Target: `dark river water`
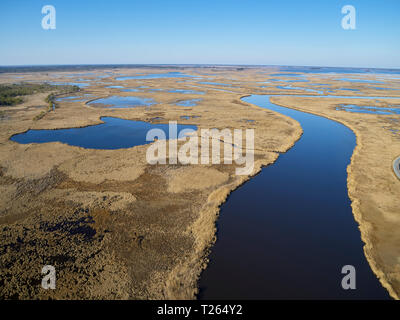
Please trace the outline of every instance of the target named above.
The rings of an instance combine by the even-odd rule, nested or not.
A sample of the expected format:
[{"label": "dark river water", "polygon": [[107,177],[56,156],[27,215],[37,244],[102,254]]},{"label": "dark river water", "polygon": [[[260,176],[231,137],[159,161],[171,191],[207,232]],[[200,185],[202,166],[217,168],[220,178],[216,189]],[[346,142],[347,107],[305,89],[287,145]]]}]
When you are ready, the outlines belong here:
[{"label": "dark river water", "polygon": [[[347,191],[347,168],[356,142],[353,132],[343,125],[325,118],[278,106],[271,103],[267,95],[253,95],[242,100],[286,115],[300,122],[304,132],[302,137],[287,153],[281,154],[275,163],[266,167],[258,174],[232,193],[222,206],[217,226],[217,241],[211,252],[209,265],[201,275],[199,299],[308,299],[312,298],[327,299],[389,299],[389,296],[369,267],[363,252],[363,245],[358,227],[353,216]],[[341,271],[344,265],[353,265],[356,270],[356,290],[344,290],[340,284],[344,275]]]}]

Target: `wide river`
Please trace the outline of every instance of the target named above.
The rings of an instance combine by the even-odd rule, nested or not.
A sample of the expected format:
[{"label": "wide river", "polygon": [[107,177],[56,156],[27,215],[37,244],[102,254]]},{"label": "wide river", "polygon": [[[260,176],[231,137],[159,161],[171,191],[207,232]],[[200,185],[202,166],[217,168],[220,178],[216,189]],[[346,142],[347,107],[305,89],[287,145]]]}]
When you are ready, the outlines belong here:
[{"label": "wide river", "polygon": [[[222,206],[217,226],[217,241],[211,252],[209,265],[201,275],[199,299],[307,299],[311,298],[330,299],[389,299],[389,296],[371,270],[363,252],[363,244],[358,226],[353,216],[347,189],[347,169],[356,142],[353,132],[344,125],[322,117],[278,106],[270,102],[268,95],[253,95],[242,99],[246,102],[284,114],[298,121],[302,127],[304,132],[301,138],[287,153],[281,154],[275,163],[264,168],[261,172],[231,194]],[[353,265],[356,271],[356,290],[344,290],[340,284],[344,276],[341,272],[344,265]]]}]

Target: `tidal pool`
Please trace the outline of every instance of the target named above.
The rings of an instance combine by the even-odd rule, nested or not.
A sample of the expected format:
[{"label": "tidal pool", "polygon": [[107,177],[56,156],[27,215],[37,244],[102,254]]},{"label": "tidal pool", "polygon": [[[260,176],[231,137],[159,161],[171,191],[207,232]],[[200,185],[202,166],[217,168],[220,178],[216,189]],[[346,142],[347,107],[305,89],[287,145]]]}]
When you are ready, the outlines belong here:
[{"label": "tidal pool", "polygon": [[343,110],[349,112],[360,113],[379,114],[383,115],[400,114],[400,108],[392,108],[384,107],[368,106],[348,105],[343,104],[336,108],[336,110]]},{"label": "tidal pool", "polygon": [[80,96],[66,96],[68,97],[64,97],[56,98],[56,101],[60,102],[61,101],[69,100],[73,100],[81,98]]},{"label": "tidal pool", "polygon": [[381,90],[396,91],[400,90],[400,89],[389,88],[385,87],[368,87],[367,89]]},{"label": "tidal pool", "polygon": [[[372,272],[363,252],[363,244],[358,226],[354,219],[347,190],[347,168],[356,143],[355,137],[351,130],[341,124],[322,117],[279,106],[271,103],[268,95],[252,95],[241,100],[281,113],[298,121],[304,130],[303,135],[288,152],[281,154],[275,163],[266,167],[257,175],[233,192],[222,206],[217,224],[217,241],[211,252],[209,265],[200,277],[200,299],[388,299],[389,295]],[[340,282],[344,276],[341,272],[344,265],[352,265],[356,268],[357,290],[343,290]]]},{"label": "tidal pool", "polygon": [[96,107],[117,108],[130,108],[137,107],[148,106],[152,105],[156,103],[153,99],[149,98],[145,98],[130,96],[127,97],[123,96],[109,96],[111,97],[97,99],[92,101],[86,104]]},{"label": "tidal pool", "polygon": [[195,106],[198,104],[196,103],[200,101],[203,99],[191,99],[187,100],[183,100],[176,103],[175,104],[179,106],[189,107],[193,106]]},{"label": "tidal pool", "polygon": [[138,89],[134,89],[128,88],[129,89],[125,89],[119,90],[122,92],[139,92],[139,90]]},{"label": "tidal pool", "polygon": [[287,90],[302,90],[308,92],[314,92],[318,94],[323,94],[323,91],[312,89],[300,87],[284,86],[276,86],[276,88]]},{"label": "tidal pool", "polygon": [[336,90],[340,90],[351,91],[355,92],[360,91],[359,89],[349,88],[340,88]]},{"label": "tidal pool", "polygon": [[[117,149],[128,148],[149,143],[152,141],[146,141],[146,134],[151,129],[160,129],[164,131],[167,139],[169,139],[169,128],[168,124],[156,124],[140,121],[127,120],[111,117],[102,117],[101,119],[105,123],[80,128],[76,128],[49,130],[28,130],[27,132],[14,135],[10,139],[21,144],[36,143],[61,142],[72,146],[76,146],[91,149]],[[187,125],[177,124],[178,133],[184,129],[190,129],[197,130],[197,126],[191,125]]]},{"label": "tidal pool", "polygon": [[335,81],[345,81],[350,82],[367,83],[373,83],[380,84],[378,83],[383,83],[385,82],[374,80],[366,79],[362,79],[346,78],[341,78],[339,79],[335,79]]},{"label": "tidal pool", "polygon": [[311,80],[307,80],[306,79],[302,80],[283,80],[281,81],[293,83],[296,82],[308,82]]},{"label": "tidal pool", "polygon": [[76,96],[72,96],[59,97],[54,100],[58,102],[67,101],[78,102],[88,100],[89,97],[93,97],[93,95],[91,94],[85,94],[84,95]]}]

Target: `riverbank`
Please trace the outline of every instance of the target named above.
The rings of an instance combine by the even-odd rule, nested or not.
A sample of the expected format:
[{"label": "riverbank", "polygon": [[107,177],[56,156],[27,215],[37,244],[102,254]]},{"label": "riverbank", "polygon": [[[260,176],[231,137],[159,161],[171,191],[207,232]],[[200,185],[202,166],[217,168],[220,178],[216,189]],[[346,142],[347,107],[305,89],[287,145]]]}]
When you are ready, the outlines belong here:
[{"label": "riverbank", "polygon": [[[389,129],[393,126],[392,116],[387,115],[354,114],[343,111],[339,113],[335,108],[346,100],[323,98],[319,99],[299,98],[286,96],[274,97],[272,101],[279,105],[325,117],[343,124],[350,128],[355,134],[357,138],[357,144],[354,150],[348,170],[348,190],[351,201],[354,216],[360,227],[362,240],[365,244],[364,251],[367,259],[372,269],[382,284],[394,299],[399,299],[400,281],[400,249],[397,244],[400,243],[400,237],[397,231],[400,226],[400,218],[398,214],[400,207],[400,203],[396,194],[400,193],[400,186],[391,169],[393,159],[400,148],[400,138],[393,135]],[[365,98],[350,102],[362,105],[368,104]],[[399,104],[400,99],[394,101]]]},{"label": "riverbank", "polygon": [[[279,106],[270,102],[270,96],[252,95],[243,100],[290,117],[298,121],[303,129],[303,136],[289,151],[281,155],[275,163],[263,169],[261,173],[230,195],[229,200],[221,208],[221,215],[218,221],[218,240],[211,253],[211,263],[201,276],[200,287],[200,299],[239,299],[244,297],[253,299],[389,299],[388,294],[371,270],[365,258],[360,234],[353,216],[347,191],[347,174],[346,170],[355,146],[355,137],[350,129],[339,123],[319,116]],[[353,265],[357,271],[357,290],[344,291],[340,285],[340,269],[346,265]],[[246,273],[249,267],[253,272]]]}]

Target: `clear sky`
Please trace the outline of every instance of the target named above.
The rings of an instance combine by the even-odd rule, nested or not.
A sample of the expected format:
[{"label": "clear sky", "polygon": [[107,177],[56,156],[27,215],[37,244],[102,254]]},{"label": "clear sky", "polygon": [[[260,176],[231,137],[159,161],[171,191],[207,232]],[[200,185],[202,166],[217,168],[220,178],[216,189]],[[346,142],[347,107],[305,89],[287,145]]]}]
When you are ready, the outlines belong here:
[{"label": "clear sky", "polygon": [[[294,65],[374,67],[400,68],[400,0],[205,0],[115,0],[111,1],[97,0],[0,0],[0,65],[66,64],[239,64]],[[341,7],[349,3],[356,8],[356,30],[344,30],[341,25]],[[40,12],[44,5],[53,5],[56,9],[56,30],[43,30],[41,24],[44,15]]]}]

